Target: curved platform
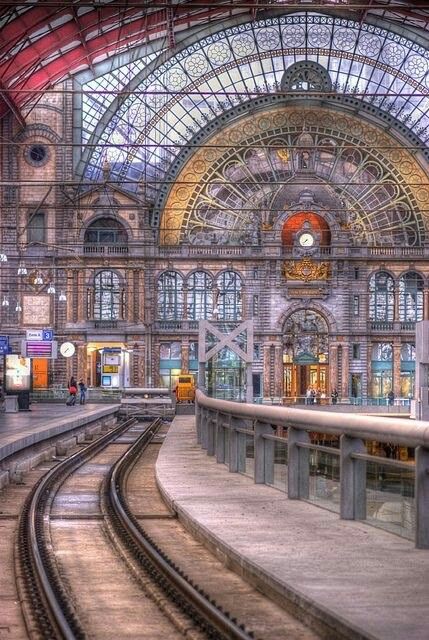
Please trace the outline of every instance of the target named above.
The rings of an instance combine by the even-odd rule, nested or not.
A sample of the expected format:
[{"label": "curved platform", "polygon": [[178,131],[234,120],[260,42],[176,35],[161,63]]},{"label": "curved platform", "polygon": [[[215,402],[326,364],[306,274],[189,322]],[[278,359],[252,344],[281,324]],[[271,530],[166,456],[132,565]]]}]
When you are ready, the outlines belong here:
[{"label": "curved platform", "polygon": [[240,474],[229,473],[226,467],[207,455],[196,442],[195,418],[190,416],[176,416],[160,451],[156,469],[159,488],[180,519],[197,537],[202,538],[227,563],[262,590],[276,599],[329,640],[336,638],[394,640],[421,640],[428,637],[429,621],[429,551],[415,549],[413,542],[357,521],[341,521],[337,514],[301,501],[288,500],[284,493],[264,485],[255,485],[251,479]]}]

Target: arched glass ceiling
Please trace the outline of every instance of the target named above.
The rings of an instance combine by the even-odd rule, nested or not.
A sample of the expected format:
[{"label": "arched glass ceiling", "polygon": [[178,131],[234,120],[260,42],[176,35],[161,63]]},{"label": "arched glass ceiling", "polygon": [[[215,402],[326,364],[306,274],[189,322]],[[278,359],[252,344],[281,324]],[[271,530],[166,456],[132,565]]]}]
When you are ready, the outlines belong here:
[{"label": "arched glass ceiling", "polygon": [[[114,100],[95,129],[91,143],[96,144],[84,153],[84,176],[91,180],[100,180],[102,160],[107,157],[112,165],[112,179],[118,180],[124,187],[136,190],[141,182],[157,184],[162,180],[181,148],[212,120],[239,103],[264,94],[278,91],[284,71],[292,64],[302,60],[315,61],[329,71],[334,91],[357,96],[400,120],[425,143],[429,138],[429,51],[400,35],[372,25],[311,13],[301,13],[263,20],[232,27],[204,38],[184,49],[164,63],[133,78],[126,89],[130,91],[129,97]],[[82,139],[86,142],[91,131],[86,120],[83,124]]]}]

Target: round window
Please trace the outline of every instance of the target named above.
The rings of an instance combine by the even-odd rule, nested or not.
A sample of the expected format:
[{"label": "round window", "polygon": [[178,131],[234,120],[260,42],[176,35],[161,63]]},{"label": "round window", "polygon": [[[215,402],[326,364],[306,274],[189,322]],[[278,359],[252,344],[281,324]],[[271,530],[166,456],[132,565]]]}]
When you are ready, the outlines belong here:
[{"label": "round window", "polygon": [[40,166],[46,163],[48,159],[49,155],[48,149],[45,145],[38,143],[30,145],[31,146],[27,147],[25,155],[27,162],[34,166]]}]

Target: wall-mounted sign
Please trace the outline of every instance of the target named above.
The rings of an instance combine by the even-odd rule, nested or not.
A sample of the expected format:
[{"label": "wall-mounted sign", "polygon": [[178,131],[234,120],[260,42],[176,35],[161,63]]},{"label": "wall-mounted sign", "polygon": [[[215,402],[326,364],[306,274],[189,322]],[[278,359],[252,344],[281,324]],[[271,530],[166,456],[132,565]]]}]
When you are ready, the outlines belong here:
[{"label": "wall-mounted sign", "polygon": [[22,355],[31,358],[42,358],[57,359],[57,341],[48,341],[38,340],[34,341],[24,340],[22,343]]},{"label": "wall-mounted sign", "polygon": [[119,367],[116,365],[104,365],[103,368],[103,373],[118,373]]},{"label": "wall-mounted sign", "polygon": [[26,391],[30,390],[31,386],[31,360],[23,356],[15,354],[8,354],[5,358],[5,388],[7,392]]}]

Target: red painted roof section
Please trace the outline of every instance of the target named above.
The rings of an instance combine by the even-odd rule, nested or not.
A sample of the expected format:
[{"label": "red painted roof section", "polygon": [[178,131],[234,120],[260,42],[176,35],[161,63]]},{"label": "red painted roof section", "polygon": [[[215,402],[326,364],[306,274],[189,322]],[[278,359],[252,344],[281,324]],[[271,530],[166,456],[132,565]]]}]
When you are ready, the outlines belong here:
[{"label": "red painted roof section", "polygon": [[[19,109],[37,97],[38,92],[52,87],[55,83],[93,65],[104,58],[126,49],[162,36],[170,45],[174,43],[177,32],[197,25],[201,26],[218,21],[224,21],[234,15],[248,15],[250,19],[258,18],[265,9],[305,9],[294,0],[190,0],[172,4],[167,0],[156,0],[149,2],[136,0],[130,5],[127,0],[113,0],[97,4],[96,0],[92,3],[81,0],[63,2],[51,0],[35,1],[24,4],[12,4],[0,6],[0,97],[0,117],[11,110],[19,118]],[[353,0],[317,0],[318,9],[325,4],[330,10],[347,8],[347,13],[352,17],[364,20],[369,13],[426,30],[429,23],[429,13],[426,1],[408,3],[397,0],[374,0],[363,10],[364,3],[360,2],[353,10]]]}]

